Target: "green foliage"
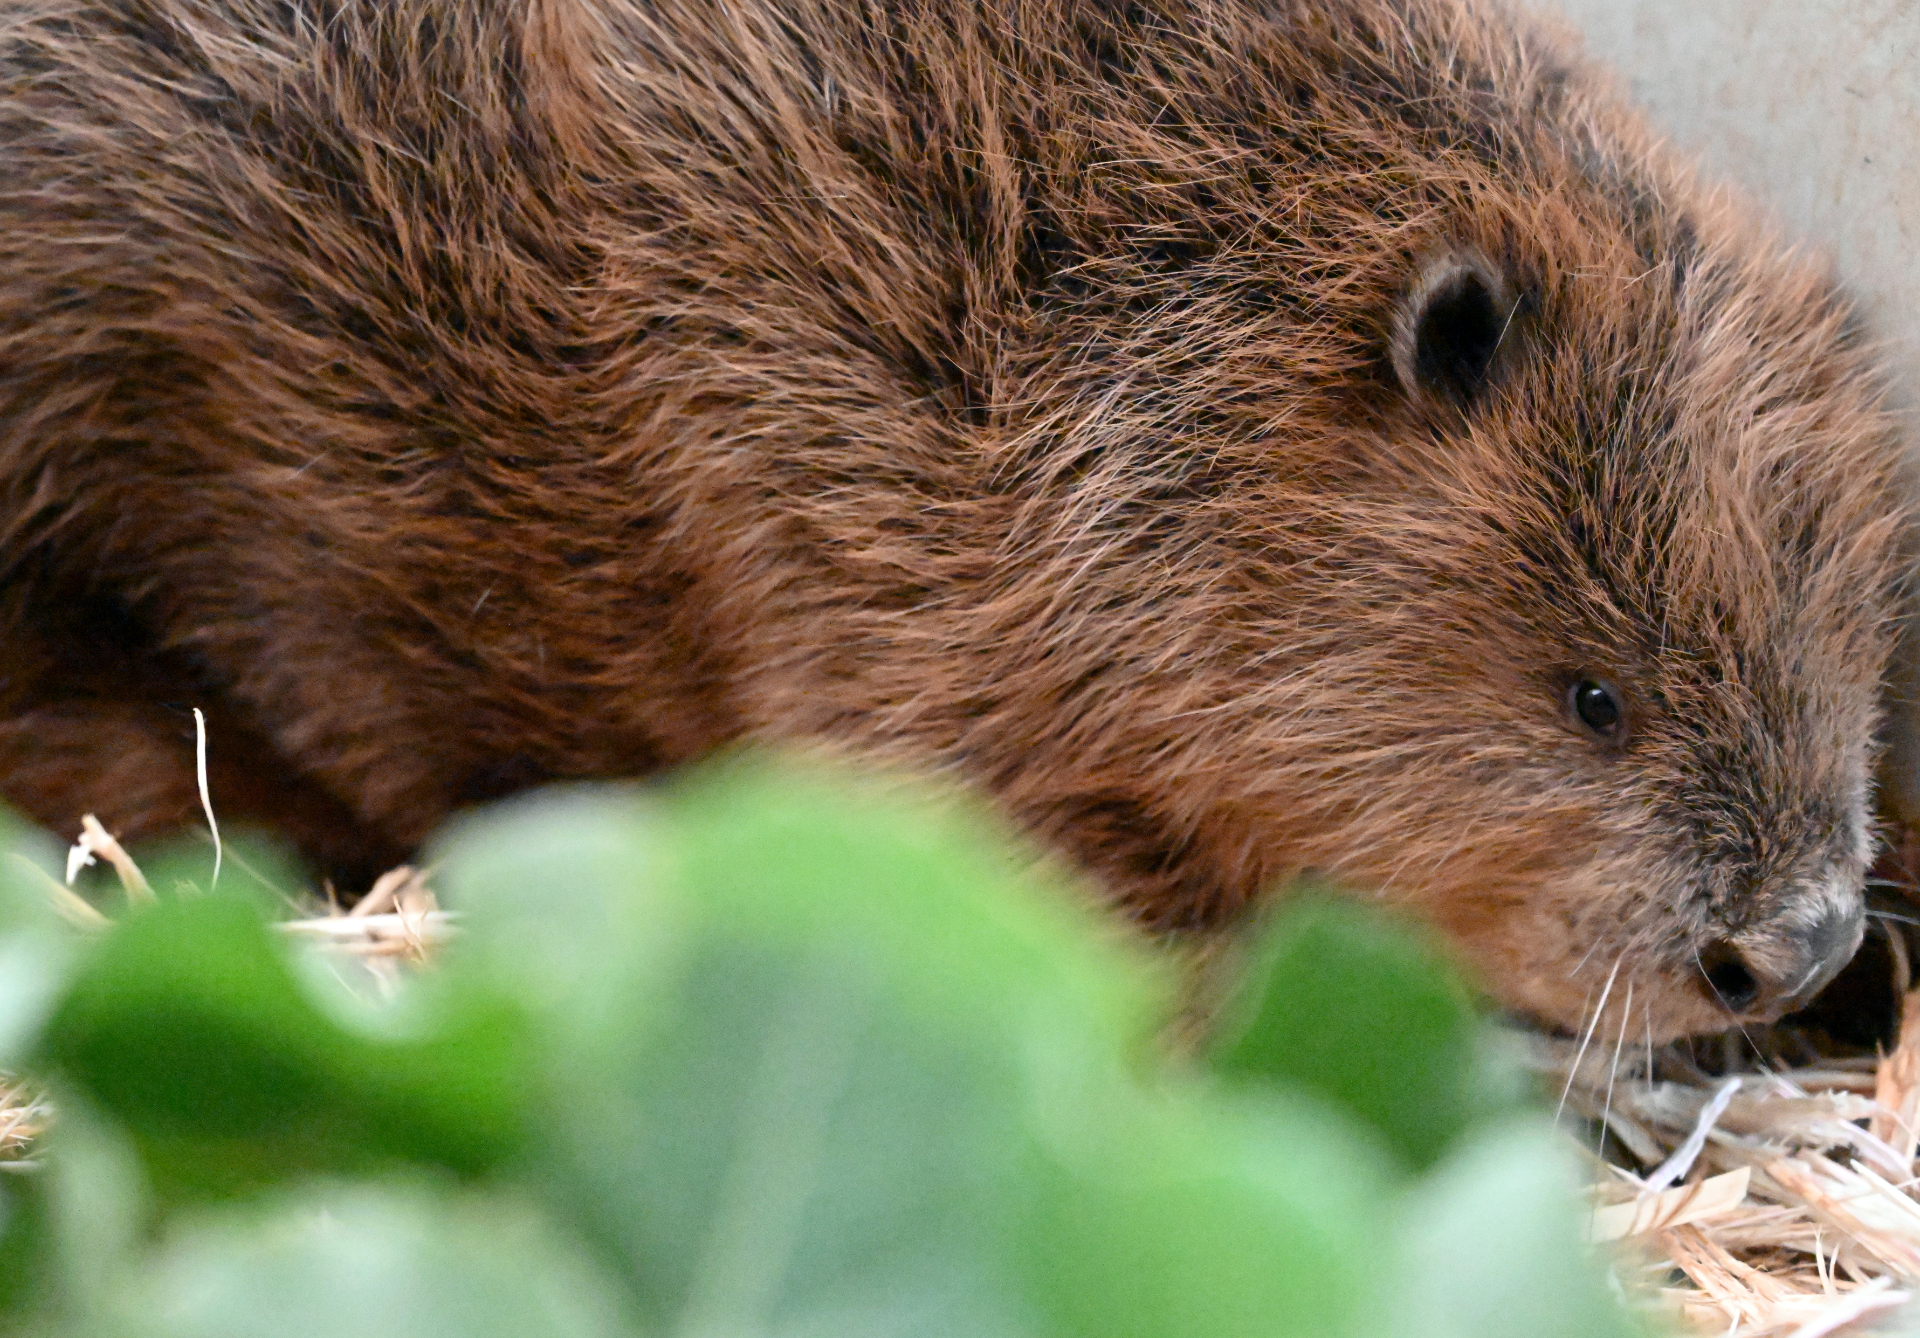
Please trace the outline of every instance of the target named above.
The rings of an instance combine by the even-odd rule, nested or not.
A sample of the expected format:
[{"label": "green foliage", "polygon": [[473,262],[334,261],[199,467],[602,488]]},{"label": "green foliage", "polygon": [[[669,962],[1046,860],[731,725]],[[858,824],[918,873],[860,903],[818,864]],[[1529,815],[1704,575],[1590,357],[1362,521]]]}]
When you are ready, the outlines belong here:
[{"label": "green foliage", "polygon": [[463,1000],[465,1008],[445,1010],[425,1036],[389,1039],[354,1035],[328,1017],[302,987],[253,901],[226,891],[131,910],[75,977],[43,1040],[67,1077],[137,1137],[157,1178],[180,1194],[236,1192],[276,1182],[300,1171],[362,1169],[384,1159],[409,1160],[470,1174],[486,1170],[516,1149],[525,1100],[512,1088],[525,1076],[527,1033],[523,1015],[503,999]]},{"label": "green foliage", "polygon": [[1172,988],[1158,964],[1041,878],[1027,853],[971,808],[886,780],[803,766],[734,763],[662,789],[555,792],[494,810],[446,838],[435,885],[462,917],[460,938],[395,1000],[370,1006],[292,956],[231,864],[219,891],[132,910],[91,942],[53,932],[27,894],[0,891],[0,944],[39,945],[51,988],[0,991],[0,1034],[30,1041],[29,1070],[54,1086],[61,1113],[39,1172],[0,1181],[0,1311],[12,1330],[69,1338],[685,1335],[1009,1338],[1399,1338],[1407,1334],[1612,1338],[1633,1333],[1577,1244],[1569,1162],[1540,1117],[1484,1095],[1483,1039],[1459,986],[1420,941],[1349,909],[1316,903],[1275,919],[1206,1069],[1155,1058]]},{"label": "green foliage", "polygon": [[402,1181],[314,1186],[195,1216],[146,1259],[115,1298],[116,1312],[101,1317],[125,1332],[177,1338],[258,1338],[264,1334],[349,1334],[359,1338],[465,1338],[489,1334],[537,1335],[541,1338],[614,1338],[634,1332],[617,1291],[545,1214],[509,1195],[464,1193]]},{"label": "green foliage", "polygon": [[1238,994],[1223,1008],[1212,1053],[1216,1068],[1230,1079],[1291,1086],[1320,1093],[1376,1131],[1413,1170],[1427,1170],[1457,1145],[1474,1121],[1494,1112],[1506,1085],[1488,1067],[1482,1030],[1463,986],[1443,965],[1434,946],[1407,925],[1387,922],[1354,904],[1307,896],[1294,903],[1262,939]]}]

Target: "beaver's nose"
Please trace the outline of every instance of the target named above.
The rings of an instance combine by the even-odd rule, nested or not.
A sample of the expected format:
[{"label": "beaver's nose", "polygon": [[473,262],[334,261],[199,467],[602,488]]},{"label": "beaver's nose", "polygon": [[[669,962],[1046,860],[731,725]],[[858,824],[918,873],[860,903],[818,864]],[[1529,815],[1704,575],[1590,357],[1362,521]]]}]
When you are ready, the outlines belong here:
[{"label": "beaver's nose", "polygon": [[1808,921],[1786,917],[1709,944],[1700,953],[1701,978],[1708,995],[1728,1011],[1743,1016],[1778,1017],[1810,1001],[1850,961],[1858,947],[1864,927],[1864,907],[1856,900],[1852,904],[1826,907],[1819,916]]}]

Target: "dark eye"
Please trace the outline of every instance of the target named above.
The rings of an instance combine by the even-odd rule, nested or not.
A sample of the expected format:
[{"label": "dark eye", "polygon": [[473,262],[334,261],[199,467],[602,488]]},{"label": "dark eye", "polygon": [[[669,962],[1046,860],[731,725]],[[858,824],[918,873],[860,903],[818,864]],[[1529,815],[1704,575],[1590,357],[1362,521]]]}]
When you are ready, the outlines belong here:
[{"label": "dark eye", "polygon": [[1623,715],[1623,711],[1617,689],[1603,679],[1585,678],[1575,683],[1570,691],[1570,701],[1574,713],[1583,724],[1596,733],[1609,736],[1616,732]]}]

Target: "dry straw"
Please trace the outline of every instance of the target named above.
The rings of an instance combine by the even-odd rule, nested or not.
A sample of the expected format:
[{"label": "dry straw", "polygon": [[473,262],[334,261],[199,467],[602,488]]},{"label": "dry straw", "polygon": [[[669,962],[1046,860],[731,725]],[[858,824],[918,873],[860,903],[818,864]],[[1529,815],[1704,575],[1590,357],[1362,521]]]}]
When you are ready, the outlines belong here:
[{"label": "dry straw", "polygon": [[1751,1071],[1722,1076],[1699,1072],[1677,1048],[1657,1053],[1631,1073],[1615,1072],[1615,1056],[1579,1057],[1573,1043],[1531,1039],[1537,1065],[1568,1088],[1568,1110],[1584,1117],[1591,1135],[1585,1146],[1594,1169],[1589,1237],[1613,1243],[1615,1271],[1629,1291],[1660,1298],[1679,1331],[1753,1338],[1812,1338],[1892,1332],[1920,1280],[1920,1169],[1916,1169],[1917,1115],[1920,1110],[1920,990],[1906,994],[1897,1045],[1886,1055],[1819,1059],[1804,1067],[1770,1067],[1749,1060]]}]

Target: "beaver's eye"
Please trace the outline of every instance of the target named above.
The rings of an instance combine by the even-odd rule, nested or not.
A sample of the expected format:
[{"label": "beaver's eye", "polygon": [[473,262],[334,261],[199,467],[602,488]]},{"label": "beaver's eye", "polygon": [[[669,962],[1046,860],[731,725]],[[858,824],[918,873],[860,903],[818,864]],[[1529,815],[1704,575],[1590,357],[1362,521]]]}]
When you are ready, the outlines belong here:
[{"label": "beaver's eye", "polygon": [[1584,678],[1574,684],[1570,691],[1570,700],[1573,711],[1582,723],[1599,735],[1610,736],[1616,731],[1623,716],[1623,712],[1617,689],[1603,679]]}]

